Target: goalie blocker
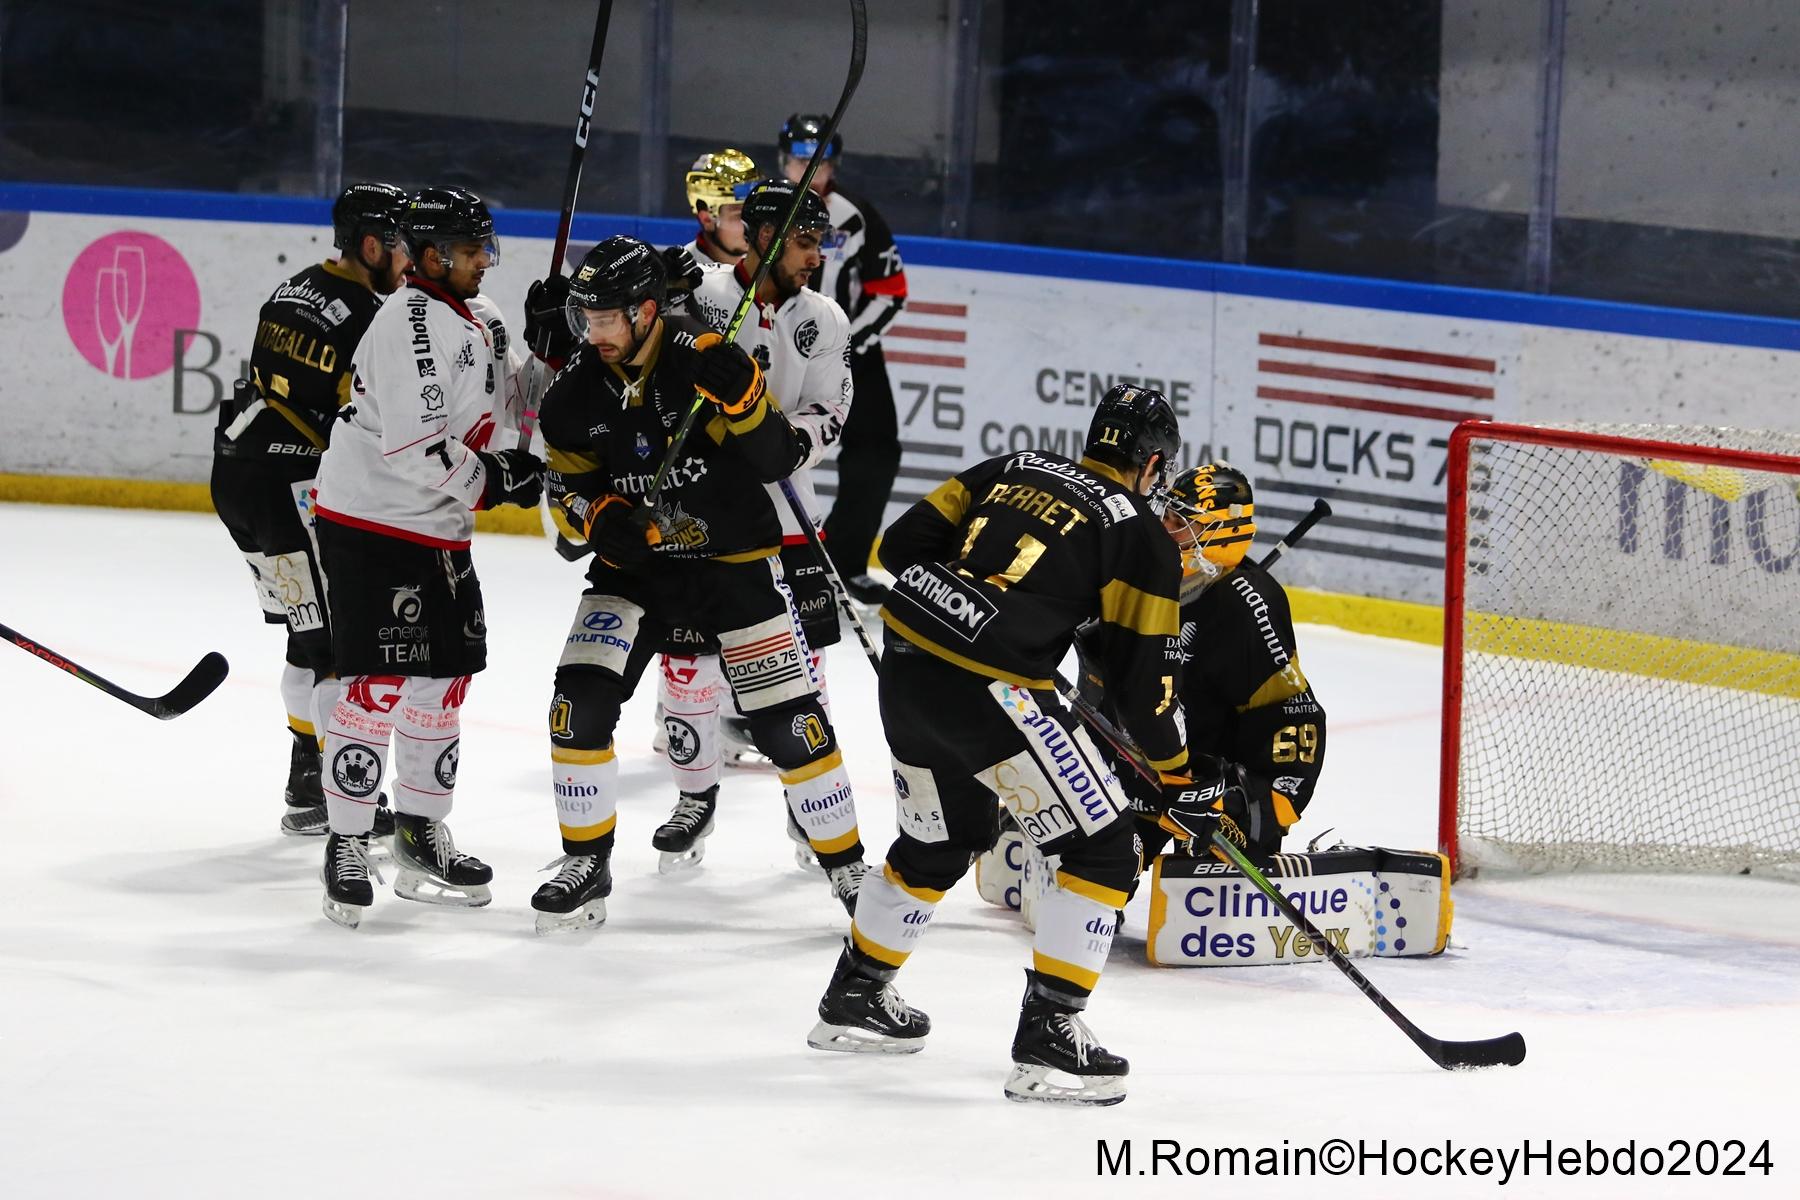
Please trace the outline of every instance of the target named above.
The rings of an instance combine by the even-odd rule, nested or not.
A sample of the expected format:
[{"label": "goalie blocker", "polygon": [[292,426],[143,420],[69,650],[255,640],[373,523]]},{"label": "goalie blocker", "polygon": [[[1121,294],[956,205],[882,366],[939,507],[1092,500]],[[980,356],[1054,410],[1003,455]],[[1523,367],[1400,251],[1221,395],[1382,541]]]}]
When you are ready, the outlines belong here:
[{"label": "goalie blocker", "polygon": [[[1453,912],[1447,860],[1440,854],[1361,847],[1340,847],[1329,850],[1274,855],[1263,872],[1339,949],[1351,957],[1416,957],[1440,954],[1448,942]],[[1152,862],[1147,957],[1158,966],[1233,966],[1325,961],[1324,954],[1277,911],[1273,903],[1234,867],[1209,856],[1160,855]],[[976,861],[978,893],[991,904],[1021,911],[1028,925],[1048,867],[1033,845],[1015,828],[1003,828],[997,844]]]}]

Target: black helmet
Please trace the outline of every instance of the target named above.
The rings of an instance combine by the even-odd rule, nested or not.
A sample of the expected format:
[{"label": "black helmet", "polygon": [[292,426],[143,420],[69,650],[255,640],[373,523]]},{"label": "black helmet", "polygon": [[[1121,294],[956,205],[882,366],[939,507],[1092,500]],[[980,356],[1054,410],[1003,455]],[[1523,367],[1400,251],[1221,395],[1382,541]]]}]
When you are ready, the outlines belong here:
[{"label": "black helmet", "polygon": [[331,208],[335,248],[347,252],[358,249],[363,236],[373,234],[390,243],[397,235],[400,216],[409,199],[406,193],[398,187],[387,183],[369,182],[349,185],[338,197]]},{"label": "black helmet", "polygon": [[[810,160],[829,123],[829,116],[797,113],[789,116],[783,124],[778,139],[780,152],[784,155]],[[829,161],[838,157],[843,149],[841,135],[834,131],[823,155],[824,160]]]},{"label": "black helmet", "polygon": [[427,187],[421,189],[410,198],[400,218],[400,232],[412,257],[417,261],[426,245],[436,245],[442,254],[447,247],[459,242],[478,241],[484,244],[494,266],[499,262],[499,246],[494,230],[494,222],[484,201],[474,193],[461,187]]},{"label": "black helmet", "polygon": [[[784,179],[766,179],[756,183],[745,195],[742,212],[746,238],[754,245],[758,230],[763,224],[773,225],[778,229],[800,185]],[[803,196],[789,234],[813,230],[824,232],[832,227],[829,212],[823,200],[808,189]]]},{"label": "black helmet", "polygon": [[645,241],[625,235],[616,235],[599,243],[584,256],[569,279],[569,295],[564,307],[570,326],[578,338],[586,338],[587,320],[582,310],[625,309],[629,319],[635,322],[637,305],[646,300],[653,300],[661,307],[666,295],[666,276],[660,256]]},{"label": "black helmet", "polygon": [[1089,429],[1084,453],[1102,461],[1128,468],[1134,473],[1142,469],[1154,455],[1159,455],[1165,471],[1172,464],[1181,444],[1181,437],[1177,418],[1162,392],[1118,383],[1107,391],[1096,408]]}]

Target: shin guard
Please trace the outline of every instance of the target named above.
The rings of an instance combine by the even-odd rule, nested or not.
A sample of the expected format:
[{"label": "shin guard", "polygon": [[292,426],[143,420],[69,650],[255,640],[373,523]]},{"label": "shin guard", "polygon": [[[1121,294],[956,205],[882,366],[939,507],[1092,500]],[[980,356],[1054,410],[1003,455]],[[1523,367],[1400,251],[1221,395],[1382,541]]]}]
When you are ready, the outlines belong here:
[{"label": "shin guard", "polygon": [[460,755],[460,708],[466,696],[471,676],[452,678],[409,678],[396,716],[393,800],[395,811],[438,821],[444,820],[451,811]]},{"label": "shin guard", "polygon": [[931,922],[937,905],[946,893],[940,890],[913,886],[905,882],[890,864],[884,864],[879,872],[872,871],[864,877],[858,895],[851,936],[853,948],[869,972],[881,971],[883,977],[889,977],[900,968],[915,949]]},{"label": "shin guard", "polygon": [[325,736],[323,786],[332,833],[349,836],[363,836],[371,830],[381,787],[386,778],[394,710],[400,702],[405,681],[402,677],[359,675],[346,679],[344,697],[334,706]]}]

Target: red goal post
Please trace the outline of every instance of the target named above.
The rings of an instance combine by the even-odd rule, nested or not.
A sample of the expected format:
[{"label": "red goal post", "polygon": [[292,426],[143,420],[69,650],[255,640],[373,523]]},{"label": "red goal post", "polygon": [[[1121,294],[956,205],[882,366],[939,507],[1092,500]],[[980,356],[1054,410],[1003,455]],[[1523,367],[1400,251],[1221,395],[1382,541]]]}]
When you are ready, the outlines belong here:
[{"label": "red goal post", "polygon": [[1478,869],[1539,871],[1571,869],[1733,871],[1800,865],[1800,434],[1670,426],[1548,427],[1469,421],[1454,429],[1449,449],[1439,844],[1460,876]]}]

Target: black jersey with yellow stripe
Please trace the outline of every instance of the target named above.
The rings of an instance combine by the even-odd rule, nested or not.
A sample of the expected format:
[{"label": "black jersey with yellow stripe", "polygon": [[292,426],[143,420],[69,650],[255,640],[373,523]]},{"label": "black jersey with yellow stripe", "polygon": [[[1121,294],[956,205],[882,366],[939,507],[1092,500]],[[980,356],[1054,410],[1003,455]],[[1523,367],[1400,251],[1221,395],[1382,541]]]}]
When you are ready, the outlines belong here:
[{"label": "black jersey with yellow stripe", "polygon": [[[640,503],[648,491],[677,426],[695,400],[696,338],[718,336],[686,316],[668,315],[649,333],[650,347],[641,367],[608,364],[585,345],[560,371],[541,404],[540,426],[545,438],[551,511],[563,537],[578,544],[582,539],[557,501],[568,492],[590,501],[612,493]],[[764,395],[744,413],[728,417],[708,404],[697,420],[658,499],[657,522],[663,538],[654,549],[662,556],[739,561],[774,555],[781,546],[781,522],[766,484],[787,478],[802,460],[807,446],[773,400]]]},{"label": "black jersey with yellow stripe", "polygon": [[1177,646],[1179,567],[1177,549],[1157,518],[1114,470],[1102,463],[1026,451],[985,460],[946,481],[887,528],[879,548],[880,563],[897,577],[881,616],[894,634],[974,673],[1032,688],[1048,689],[1079,625],[1097,619],[1093,643],[1123,723],[1161,770],[1176,771],[1186,760],[1176,683],[1180,665]]},{"label": "black jersey with yellow stripe", "polygon": [[235,439],[235,453],[278,452],[291,443],[323,450],[341,406],[349,400],[351,364],[356,349],[384,299],[334,260],[307,267],[278,286],[259,311],[250,363],[253,394],[265,407]]},{"label": "black jersey with yellow stripe", "polygon": [[1301,667],[1287,594],[1265,569],[1247,560],[1182,606],[1180,640],[1185,659],[1180,696],[1186,709],[1191,752],[1235,762],[1245,768],[1248,786],[1266,788],[1277,797],[1277,812],[1284,826],[1292,824],[1310,800],[1325,758],[1325,713]]}]

